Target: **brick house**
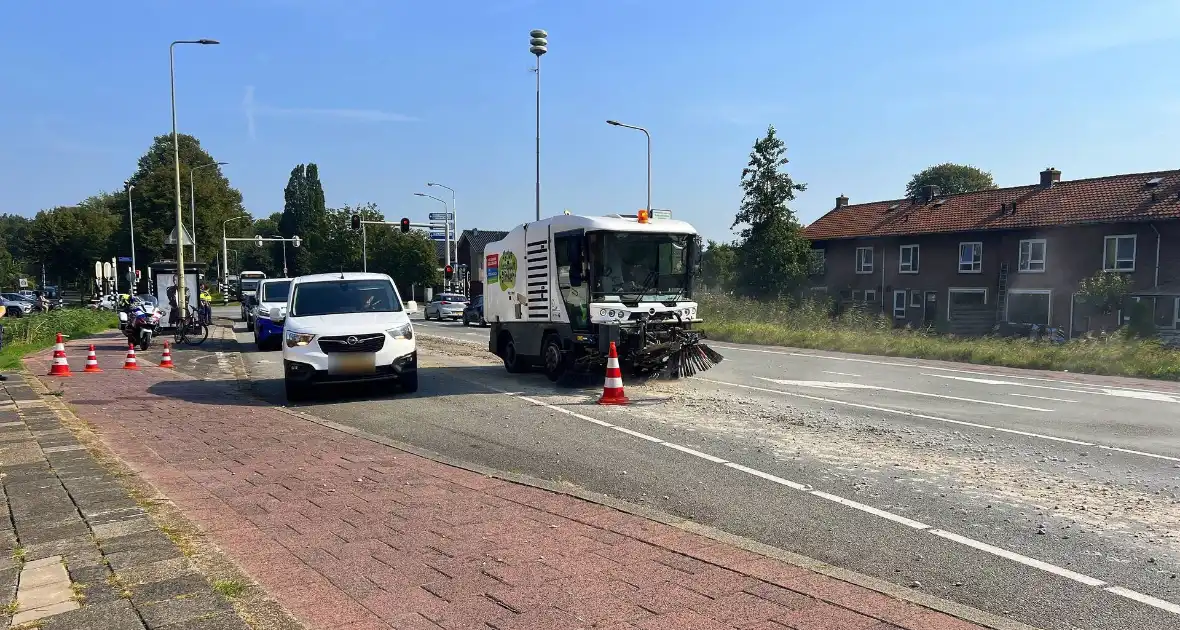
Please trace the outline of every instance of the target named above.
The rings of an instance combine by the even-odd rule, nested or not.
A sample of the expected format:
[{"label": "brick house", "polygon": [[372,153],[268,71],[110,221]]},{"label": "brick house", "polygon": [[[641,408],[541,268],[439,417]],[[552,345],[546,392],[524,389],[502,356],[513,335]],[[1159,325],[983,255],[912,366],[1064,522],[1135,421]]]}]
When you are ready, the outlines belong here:
[{"label": "brick house", "polygon": [[1075,299],[1079,282],[1100,270],[1128,273],[1132,277],[1135,299],[1151,300],[1160,332],[1176,331],[1180,322],[1180,170],[1062,181],[1058,169],[1042,170],[1038,184],[944,196],[931,186],[919,198],[852,204],[842,195],[834,208],[803,230],[814,246],[811,291],[831,297],[842,304],[859,303],[893,316],[898,325],[928,326],[959,334],[985,334],[997,324],[1037,324],[1058,327],[1070,336],[1089,330],[1113,329],[1121,316],[1102,316],[1087,309]]}]

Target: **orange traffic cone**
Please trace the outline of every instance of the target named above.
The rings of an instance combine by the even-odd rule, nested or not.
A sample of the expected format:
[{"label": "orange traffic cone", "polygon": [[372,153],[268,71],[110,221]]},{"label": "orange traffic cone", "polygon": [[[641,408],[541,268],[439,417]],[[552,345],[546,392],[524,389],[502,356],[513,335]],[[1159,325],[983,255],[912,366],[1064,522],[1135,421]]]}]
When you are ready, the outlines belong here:
[{"label": "orange traffic cone", "polygon": [[137,362],[134,345],[133,344],[129,344],[124,366],[123,367],[124,370],[138,370],[139,368]]},{"label": "orange traffic cone", "polygon": [[608,356],[603,394],[597,402],[602,405],[628,405],[629,401],[624,392],[622,376],[615,343],[611,342]]},{"label": "orange traffic cone", "polygon": [[161,360],[157,366],[161,368],[174,368],[171,355],[169,341],[164,341],[164,348]]},{"label": "orange traffic cone", "polygon": [[48,375],[53,376],[68,377],[72,376],[68,363],[64,347],[63,336],[59,331],[56,338],[56,344],[53,353],[52,365]]},{"label": "orange traffic cone", "polygon": [[83,372],[90,373],[96,373],[104,371],[98,366],[95,347],[92,343],[89,347],[89,351],[85,367]]}]

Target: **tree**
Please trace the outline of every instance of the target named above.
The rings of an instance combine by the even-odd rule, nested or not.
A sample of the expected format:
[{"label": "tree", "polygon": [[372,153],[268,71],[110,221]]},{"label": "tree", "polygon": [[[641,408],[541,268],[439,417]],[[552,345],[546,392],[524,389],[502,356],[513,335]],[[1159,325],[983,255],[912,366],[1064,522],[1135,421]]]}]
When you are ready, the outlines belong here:
[{"label": "tree", "polygon": [[115,253],[115,235],[121,218],[112,214],[110,210],[113,195],[104,193],[87,199],[76,206],[65,206],[39,212],[30,224],[27,246],[32,259],[45,265],[47,274],[77,282],[82,286],[88,285],[94,269],[94,262],[98,260],[109,260]]},{"label": "tree", "polygon": [[710,240],[705,251],[702,255],[701,267],[703,281],[708,288],[727,292],[733,290],[737,277],[737,256],[738,250],[731,244],[714,242]]},{"label": "tree", "polygon": [[1123,306],[1127,297],[1131,293],[1132,283],[1130,276],[1126,274],[1098,271],[1092,276],[1081,281],[1077,294],[1080,302],[1093,308],[1103,315],[1109,315]]},{"label": "tree", "polygon": [[298,235],[304,240],[300,248],[288,252],[288,265],[292,276],[304,275],[321,270],[314,268],[314,256],[323,249],[322,231],[327,217],[324,192],[318,176],[318,168],[315,163],[297,165],[292,171],[284,193],[285,202],[283,212],[278,226],[280,234],[287,238]]},{"label": "tree", "polygon": [[[231,263],[229,268],[232,274],[242,270],[263,271],[269,277],[280,277],[282,270],[282,243],[264,242],[263,247],[259,248],[253,242],[239,241],[230,243],[229,252]],[[274,213],[268,217],[245,223],[245,227],[240,229],[239,237],[270,236],[278,234],[278,226],[281,214]],[[288,247],[288,255],[292,248]]]},{"label": "tree", "polygon": [[974,166],[957,164],[948,162],[926,168],[913,176],[906,187],[906,196],[910,198],[916,198],[921,196],[925,187],[931,185],[937,186],[941,195],[957,194],[997,188],[991,173],[982,170]]},{"label": "tree", "polygon": [[[176,193],[173,144],[171,135],[156,136],[147,151],[139,160],[137,170],[129,180],[135,187],[131,192],[134,209],[137,262],[143,268],[150,262],[176,258],[176,246],[165,244],[166,237],[176,228],[175,207]],[[196,204],[196,237],[199,262],[212,264],[221,251],[222,221],[245,213],[240,192],[232,187],[216,166],[195,171],[193,182]],[[181,172],[181,191],[182,221],[191,233],[189,169],[217,162],[192,135],[180,134],[178,138]],[[120,252],[130,252],[130,238],[126,196],[122,190],[109,201],[122,219],[118,247]],[[186,247],[186,261],[192,255]],[[231,223],[228,227],[232,229],[238,227]]]},{"label": "tree", "polygon": [[755,142],[748,164],[743,170],[740,185],[744,192],[742,203],[732,226],[744,225],[737,246],[738,288],[751,296],[778,297],[795,292],[807,277],[811,244],[802,236],[800,222],[787,204],[795,199],[795,192],[806,190],[806,185],[795,183],[787,173],[780,170],[788,163],[785,144],[777,135],[774,126],[769,126],[766,136]]},{"label": "tree", "polygon": [[[341,271],[358,271],[363,269],[361,231],[351,229],[351,215],[359,213],[364,221],[384,221],[384,217],[375,204],[369,203],[354,207],[346,206],[336,209],[327,209],[322,229],[322,246],[313,259],[317,269],[324,272]],[[371,226],[366,232],[370,239],[370,248],[374,245],[372,238],[391,228],[382,228],[378,226]]]},{"label": "tree", "polygon": [[425,286],[436,286],[441,284],[443,280],[439,267],[435,245],[422,231],[412,231],[404,234],[398,230],[391,227],[385,229],[369,230],[372,241],[369,246],[369,271],[388,274],[396,281],[400,293],[407,297],[411,295],[411,285],[416,285],[419,291]]}]

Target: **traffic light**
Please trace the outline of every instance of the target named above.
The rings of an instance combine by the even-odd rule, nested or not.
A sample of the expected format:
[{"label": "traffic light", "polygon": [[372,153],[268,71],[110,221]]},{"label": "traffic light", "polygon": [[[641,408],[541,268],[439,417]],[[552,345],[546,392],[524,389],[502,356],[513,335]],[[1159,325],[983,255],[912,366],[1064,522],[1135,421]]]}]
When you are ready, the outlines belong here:
[{"label": "traffic light", "polygon": [[410,220],[407,218],[402,218],[400,222],[400,228],[402,233],[408,233],[410,229]]},{"label": "traffic light", "polygon": [[361,216],[358,214],[352,214],[350,218],[351,223],[350,225],[352,230],[361,230]]},{"label": "traffic light", "polygon": [[444,269],[445,273],[445,279],[449,281],[452,277],[454,269],[451,265],[446,265]]}]

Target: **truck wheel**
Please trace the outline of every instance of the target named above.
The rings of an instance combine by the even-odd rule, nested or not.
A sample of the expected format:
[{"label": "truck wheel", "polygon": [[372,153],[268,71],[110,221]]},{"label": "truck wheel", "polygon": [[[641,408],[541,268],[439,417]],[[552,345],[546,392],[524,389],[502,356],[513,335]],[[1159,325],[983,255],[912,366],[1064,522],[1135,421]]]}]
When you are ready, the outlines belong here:
[{"label": "truck wheel", "polygon": [[527,365],[517,352],[514,340],[508,336],[502,347],[501,355],[506,369],[509,373],[522,373],[527,371]]},{"label": "truck wheel", "polygon": [[561,342],[559,336],[555,334],[550,334],[544,340],[542,353],[544,364],[544,371],[547,378],[556,383],[563,375],[567,369],[568,365],[568,361],[566,356],[562,349]]}]

